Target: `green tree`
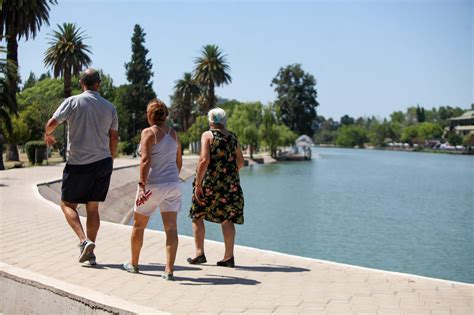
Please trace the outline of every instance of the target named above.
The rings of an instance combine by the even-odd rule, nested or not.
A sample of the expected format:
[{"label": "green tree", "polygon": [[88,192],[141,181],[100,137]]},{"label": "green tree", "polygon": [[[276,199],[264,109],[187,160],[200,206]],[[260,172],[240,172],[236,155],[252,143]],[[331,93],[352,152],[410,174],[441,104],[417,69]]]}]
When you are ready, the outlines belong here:
[{"label": "green tree", "polygon": [[200,148],[199,148],[201,136],[203,132],[209,130],[209,124],[207,116],[203,115],[197,117],[195,122],[191,125],[187,132],[188,138],[189,136],[189,141],[193,143],[193,152],[199,152]]},{"label": "green tree", "polygon": [[434,123],[425,122],[418,125],[417,126],[419,131],[419,135],[425,140],[428,140],[441,139],[441,138],[443,134],[443,129],[439,124],[435,123]]},{"label": "green tree", "polygon": [[263,105],[259,102],[255,103],[240,103],[239,105],[235,106],[228,120],[228,129],[235,132],[241,144],[249,146],[251,159],[253,158],[253,154],[259,144],[259,140],[258,129],[262,121],[262,113]]},{"label": "green tree", "polygon": [[8,75],[9,85],[9,91],[11,100],[16,107],[16,92],[18,88],[18,79],[17,68],[19,64],[18,59],[18,40],[24,37],[27,41],[30,37],[34,39],[43,24],[49,25],[49,15],[50,5],[56,4],[57,0],[39,0],[31,1],[9,0],[4,0],[0,2],[0,38],[6,38],[7,42],[7,59],[16,67],[11,67],[9,71],[15,71],[15,75]]},{"label": "green tree", "polygon": [[11,94],[12,96],[11,90],[12,88],[10,84],[13,80],[8,77],[17,75],[16,64],[10,60],[7,59],[5,55],[6,51],[5,47],[0,46],[0,171],[5,169],[3,161],[3,144],[6,136],[13,134],[13,127],[11,117],[13,115],[17,115],[17,104],[16,99],[12,99]]},{"label": "green tree", "polygon": [[201,92],[200,86],[194,78],[193,78],[191,73],[185,72],[183,78],[175,81],[175,87],[174,85],[176,100],[176,104],[178,107],[179,115],[183,131],[187,131],[190,122],[191,112],[194,110],[196,110],[193,105],[197,99]]},{"label": "green tree", "polygon": [[250,159],[253,159],[253,154],[259,143],[259,135],[257,127],[254,125],[249,125],[244,128],[242,137],[240,138],[239,139],[242,144],[245,144],[249,146]]},{"label": "green tree", "polygon": [[405,121],[405,114],[401,111],[395,111],[390,115],[391,119],[392,122],[395,123],[403,124]]},{"label": "green tree", "polygon": [[[7,44],[7,59],[15,66],[6,68],[8,72],[14,72],[7,76],[9,83],[7,88],[3,93],[9,93],[9,100],[15,108],[17,104],[16,98],[16,94],[18,90],[19,79],[18,68],[19,64],[18,55],[18,40],[23,39],[28,40],[30,37],[34,39],[39,31],[43,23],[49,25],[49,15],[50,5],[57,4],[56,0],[41,0],[31,1],[9,0],[4,0],[0,2],[0,38],[6,38]],[[15,143],[9,143],[7,150],[7,154],[13,158],[18,157],[18,151]]]},{"label": "green tree", "polygon": [[314,139],[315,143],[320,144],[333,144],[335,141],[338,135],[338,132],[334,130],[320,130],[315,134]]},{"label": "green tree", "polygon": [[458,107],[445,106],[441,106],[438,110],[438,122],[440,123],[442,127],[446,127],[448,124],[448,119],[455,117],[461,116],[464,112],[465,110]]},{"label": "green tree", "polygon": [[418,127],[416,125],[412,125],[407,127],[406,127],[402,130],[401,137],[401,141],[404,142],[409,143],[410,145],[423,143],[424,141],[420,136]]},{"label": "green tree", "polygon": [[348,147],[353,147],[357,146],[361,148],[364,147],[364,144],[367,140],[367,135],[365,130],[363,127],[355,125],[345,125],[340,128],[339,134],[336,140],[336,144],[339,146]]},{"label": "green tree", "polygon": [[[33,86],[22,91],[18,97],[18,104],[21,115],[28,127],[31,136],[31,140],[41,140],[43,135],[44,127],[45,122],[50,118],[63,99],[64,89],[64,83],[62,79],[45,79],[38,82]],[[61,131],[57,130],[55,132],[59,143],[64,143],[64,134],[60,135]],[[72,87],[73,94],[80,93],[80,85],[76,82]]]},{"label": "green tree", "polygon": [[[131,86],[127,84],[118,86],[114,90],[113,97],[111,100],[116,107],[119,124],[119,136],[122,141],[130,141],[136,135],[133,132],[134,120],[132,116],[127,105],[132,103],[131,96]],[[135,115],[135,119],[137,118]]]},{"label": "green tree", "polygon": [[99,69],[98,72],[100,76],[101,80],[100,87],[100,92],[101,96],[108,100],[112,100],[114,98],[115,92],[116,87],[114,86],[112,77],[108,74],[104,73],[103,70]]},{"label": "green tree", "polygon": [[386,120],[380,122],[374,118],[371,122],[368,128],[368,136],[371,144],[377,147],[381,147],[385,146],[389,142],[398,141],[400,136],[401,130],[398,124],[391,123]]},{"label": "green tree", "polygon": [[312,137],[315,131],[316,115],[316,108],[319,104],[316,99],[317,93],[315,88],[316,82],[315,78],[310,74],[303,71],[300,64],[294,64],[280,69],[277,75],[272,81],[271,86],[275,86],[275,90],[277,93],[277,98],[275,102],[279,116],[281,117],[282,122],[292,130],[298,134],[306,134]]},{"label": "green tree", "polygon": [[[30,138],[30,131],[23,117],[21,117],[24,115],[20,115],[12,118],[12,132],[10,133],[6,130],[4,125],[3,127],[5,129],[1,132],[6,135],[6,140],[10,143],[21,145],[25,144]],[[19,160],[18,157],[9,157],[7,154],[6,160],[17,161]],[[13,153],[15,151],[9,151]]]},{"label": "green tree", "polygon": [[146,33],[145,33],[143,28],[136,24],[134,27],[132,38],[132,54],[130,62],[125,64],[127,79],[130,84],[130,96],[122,100],[122,103],[130,114],[135,114],[136,119],[135,126],[131,123],[127,125],[129,134],[133,133],[133,129],[137,131],[147,127],[146,111],[146,107],[150,100],[156,97],[156,95],[152,87],[153,82],[151,80],[154,74],[152,71],[152,63],[151,59],[147,59],[148,49],[144,47]]},{"label": "green tree", "polygon": [[355,119],[346,114],[347,115],[342,116],[340,120],[340,124],[343,125],[351,125],[355,123]]},{"label": "green tree", "polygon": [[446,137],[450,145],[455,146],[459,145],[463,143],[463,137],[454,132],[450,131],[447,135]]},{"label": "green tree", "polygon": [[[54,78],[62,77],[64,81],[64,98],[69,98],[72,94],[72,76],[78,76],[83,69],[88,66],[91,62],[89,55],[91,52],[89,46],[83,43],[85,36],[79,27],[72,23],[63,23],[63,25],[57,25],[58,29],[50,35],[49,47],[45,53],[45,56],[43,61],[46,67],[52,67]],[[65,122],[63,131],[64,139],[64,148],[67,148],[67,125]],[[63,160],[66,161],[66,151],[64,149]]]},{"label": "green tree", "polygon": [[263,110],[262,122],[259,129],[259,135],[264,145],[266,145],[270,151],[271,156],[275,157],[277,148],[279,143],[279,131],[276,122],[275,114],[271,107],[265,107]]},{"label": "green tree", "polygon": [[65,23],[62,25],[57,25],[58,29],[54,31],[50,36],[49,47],[46,52],[43,60],[46,67],[52,67],[54,78],[61,77],[64,79],[64,98],[70,97],[72,94],[72,76],[78,76],[83,69],[88,66],[91,62],[89,55],[91,52],[89,46],[84,43],[85,36],[79,27],[72,23]]},{"label": "green tree", "polygon": [[416,114],[417,120],[419,123],[425,122],[426,120],[425,111],[423,107],[420,108],[417,104],[416,110]]},{"label": "green tree", "polygon": [[466,147],[467,147],[470,152],[472,146],[473,147],[474,145],[474,134],[470,133],[471,134],[467,134],[463,139],[463,143],[462,144]]},{"label": "green tree", "polygon": [[41,74],[41,75],[38,80],[39,81],[41,81],[45,79],[49,79],[52,78],[51,74],[48,70],[46,73]]},{"label": "green tree", "polygon": [[31,71],[30,72],[29,77],[27,79],[24,84],[22,88],[22,90],[24,90],[30,87],[34,86],[37,81],[35,74]]},{"label": "green tree", "polygon": [[227,62],[226,57],[217,45],[205,45],[201,50],[201,55],[195,61],[194,75],[197,82],[204,87],[202,104],[203,106],[202,111],[206,114],[210,109],[214,108],[216,103],[215,88],[231,82],[232,79],[229,73],[230,67]]},{"label": "green tree", "polygon": [[443,129],[440,125],[436,123],[431,123],[426,122],[415,125],[409,126],[403,129],[401,137],[401,140],[408,143],[422,145],[428,140],[440,139],[443,133]]}]

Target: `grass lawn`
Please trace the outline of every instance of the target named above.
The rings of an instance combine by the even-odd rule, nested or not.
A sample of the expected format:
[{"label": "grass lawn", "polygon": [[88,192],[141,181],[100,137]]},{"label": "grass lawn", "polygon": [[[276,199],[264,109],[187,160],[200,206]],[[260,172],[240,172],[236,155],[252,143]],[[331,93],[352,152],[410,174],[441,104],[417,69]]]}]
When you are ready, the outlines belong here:
[{"label": "grass lawn", "polygon": [[[59,153],[59,152],[54,151],[56,152],[52,152],[51,158],[50,156],[47,161],[45,159],[41,165],[34,165],[29,163],[26,153],[20,153],[20,162],[22,163],[23,167],[42,166],[54,164],[57,164],[63,162],[62,158]],[[19,162],[11,161],[5,161],[5,154],[3,155],[4,165],[6,170],[14,168]]]}]

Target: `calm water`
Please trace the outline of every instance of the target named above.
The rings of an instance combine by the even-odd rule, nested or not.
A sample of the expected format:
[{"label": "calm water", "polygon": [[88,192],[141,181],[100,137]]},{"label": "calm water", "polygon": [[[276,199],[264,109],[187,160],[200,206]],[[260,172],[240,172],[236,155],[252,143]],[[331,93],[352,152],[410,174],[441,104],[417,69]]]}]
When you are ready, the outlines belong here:
[{"label": "calm water", "polygon": [[[313,155],[319,155],[309,162],[293,162],[247,167],[241,172],[241,181],[245,195],[245,224],[237,227],[237,244],[303,256],[362,266],[465,282],[474,283],[474,157],[433,154],[325,148],[313,148]],[[179,215],[179,233],[192,236],[191,222],[187,215],[191,198],[191,181],[183,183],[183,210]],[[220,225],[207,223],[207,239],[222,241]],[[154,216],[149,228],[162,230],[161,216]]]}]

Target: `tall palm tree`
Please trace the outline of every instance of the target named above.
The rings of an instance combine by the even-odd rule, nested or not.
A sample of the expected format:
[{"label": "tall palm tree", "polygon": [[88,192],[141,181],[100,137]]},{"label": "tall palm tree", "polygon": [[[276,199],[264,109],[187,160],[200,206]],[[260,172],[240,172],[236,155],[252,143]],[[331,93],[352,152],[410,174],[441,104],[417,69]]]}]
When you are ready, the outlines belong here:
[{"label": "tall palm tree", "polygon": [[[49,15],[50,5],[57,4],[57,0],[33,0],[29,1],[15,0],[4,0],[0,2],[0,36],[7,38],[7,59],[14,63],[18,67],[18,39],[24,37],[27,41],[30,37],[35,38],[43,23],[49,25]],[[16,93],[17,87],[17,76],[13,76],[16,77],[11,79],[10,84],[14,88],[12,93]]]},{"label": "tall palm tree", "polygon": [[[16,100],[12,99],[11,86],[12,76],[16,76],[17,72],[17,68],[15,63],[11,60],[4,58],[0,58],[0,171],[5,169],[3,161],[3,144],[4,138],[2,125],[6,126],[5,127],[5,131],[10,134],[13,132],[12,127],[11,115],[17,115],[17,107]],[[0,56],[4,56],[6,52],[5,46],[0,46]]]},{"label": "tall palm tree", "polygon": [[[58,30],[54,31],[50,36],[50,46],[47,50],[43,61],[46,67],[51,67],[53,71],[53,76],[56,78],[60,76],[64,78],[64,97],[66,98],[71,96],[72,92],[72,76],[78,76],[83,68],[87,67],[91,62],[89,55],[91,51],[88,45],[84,44],[83,41],[86,37],[79,27],[72,23],[63,23],[63,25],[58,25]],[[64,125],[64,150],[63,159],[66,160],[67,138],[66,125]]]},{"label": "tall palm tree", "polygon": [[[7,76],[9,82],[8,85],[9,99],[15,108],[17,107],[16,97],[16,93],[18,89],[18,78],[17,69],[19,64],[18,59],[18,40],[24,37],[27,41],[30,37],[34,39],[43,24],[49,25],[49,15],[50,5],[57,4],[57,0],[32,0],[28,1],[18,0],[0,0],[0,37],[5,37],[7,42],[7,59],[15,67],[9,67],[9,71],[15,71],[15,74]],[[9,144],[7,150],[8,156],[15,160],[18,160],[18,151],[15,144]]]},{"label": "tall palm tree", "polygon": [[193,109],[193,105],[195,101],[201,92],[200,87],[196,80],[194,80],[191,73],[185,72],[182,79],[176,80],[174,88],[175,90],[175,94],[179,99],[181,114],[182,125],[183,131],[187,131],[189,127],[191,112]]},{"label": "tall palm tree", "polygon": [[219,86],[230,83],[232,80],[228,72],[230,71],[230,67],[227,62],[226,57],[217,45],[205,45],[201,51],[201,56],[195,59],[195,67],[194,72],[196,81],[205,87],[205,99],[206,99],[204,111],[206,112],[210,109],[214,108],[216,103],[215,90],[215,86]]}]

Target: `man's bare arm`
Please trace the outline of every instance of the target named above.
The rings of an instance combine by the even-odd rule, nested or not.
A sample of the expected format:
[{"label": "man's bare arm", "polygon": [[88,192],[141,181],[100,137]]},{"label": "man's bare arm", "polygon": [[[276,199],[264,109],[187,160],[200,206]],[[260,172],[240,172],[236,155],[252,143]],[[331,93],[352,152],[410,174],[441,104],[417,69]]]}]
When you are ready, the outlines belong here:
[{"label": "man's bare arm", "polygon": [[54,118],[50,118],[45,127],[44,141],[48,146],[52,146],[56,141],[53,135],[52,134],[59,124]]},{"label": "man's bare arm", "polygon": [[110,140],[109,143],[109,148],[111,153],[112,159],[115,159],[117,151],[117,148],[119,136],[118,131],[114,130],[109,130],[109,136]]}]

